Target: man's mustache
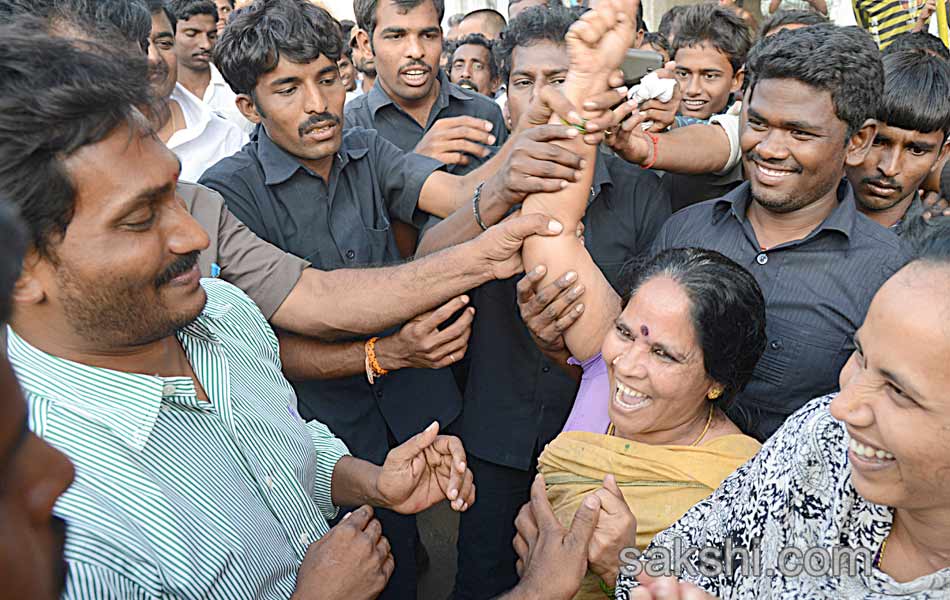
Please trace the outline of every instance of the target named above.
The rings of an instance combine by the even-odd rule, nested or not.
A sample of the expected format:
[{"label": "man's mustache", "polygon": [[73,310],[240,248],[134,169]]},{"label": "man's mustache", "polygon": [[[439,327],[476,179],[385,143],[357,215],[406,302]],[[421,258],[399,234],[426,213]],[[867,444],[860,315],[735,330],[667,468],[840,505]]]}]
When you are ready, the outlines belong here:
[{"label": "man's mustache", "polygon": [[176,259],[156,280],[156,287],[161,287],[167,284],[175,278],[191,270],[198,263],[199,251],[194,251],[188,254],[183,255]]},{"label": "man's mustache", "polygon": [[461,87],[470,89],[476,92],[481,93],[481,91],[475,83],[471,80],[466,78],[462,78],[457,81],[457,85]]},{"label": "man's mustache", "polygon": [[337,115],[327,112],[323,112],[310,117],[298,127],[298,134],[301,138],[309,131],[314,128],[324,125],[328,122],[338,125],[341,123],[341,119]]}]

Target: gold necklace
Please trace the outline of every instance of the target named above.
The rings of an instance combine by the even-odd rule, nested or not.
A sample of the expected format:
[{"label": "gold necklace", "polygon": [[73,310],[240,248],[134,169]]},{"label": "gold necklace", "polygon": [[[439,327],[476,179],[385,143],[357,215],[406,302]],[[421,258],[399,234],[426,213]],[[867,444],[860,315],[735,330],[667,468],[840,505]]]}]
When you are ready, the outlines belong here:
[{"label": "gold necklace", "polygon": [[881,571],[881,566],[886,548],[887,542],[887,538],[886,536],[882,543],[876,562],[876,567]]},{"label": "gold necklace", "polygon": [[[696,440],[688,446],[696,446],[703,439],[710,428],[714,413],[714,405],[710,404],[710,410],[704,429]],[[611,421],[608,426],[607,433],[608,436],[613,436],[615,433],[615,426]]]}]

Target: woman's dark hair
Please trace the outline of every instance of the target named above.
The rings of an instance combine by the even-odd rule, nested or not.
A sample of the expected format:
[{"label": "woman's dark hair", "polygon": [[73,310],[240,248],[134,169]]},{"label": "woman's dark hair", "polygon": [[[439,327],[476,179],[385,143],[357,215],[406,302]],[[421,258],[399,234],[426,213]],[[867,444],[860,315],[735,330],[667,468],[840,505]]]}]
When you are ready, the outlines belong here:
[{"label": "woman's dark hair", "polygon": [[151,104],[145,59],[98,42],[60,38],[15,24],[0,27],[0,114],[0,191],[16,204],[29,232],[29,242],[44,258],[55,259],[53,249],[71,222],[75,206],[75,189],[63,161],[81,148],[100,141],[119,126],[129,124],[133,131],[144,131],[148,128],[136,107],[147,107]]},{"label": "woman's dark hair", "polygon": [[623,307],[649,281],[658,277],[668,277],[683,287],[691,306],[690,316],[704,357],[704,368],[709,377],[723,386],[723,394],[715,401],[722,410],[729,408],[736,395],[745,388],[766,345],[766,319],[764,298],[758,283],[748,271],[718,252],[697,248],[674,248],[662,252],[650,259],[627,270]]},{"label": "woman's dark hair", "polygon": [[257,0],[233,13],[229,22],[214,48],[214,62],[234,92],[251,95],[260,77],[276,68],[281,56],[295,63],[303,64],[316,60],[322,55],[336,63],[342,54],[344,44],[340,24],[325,10],[305,0]]},{"label": "woman's dark hair", "polygon": [[869,34],[858,27],[840,27],[830,24],[820,24],[794,30],[782,30],[759,41],[750,51],[746,65],[745,88],[753,95],[758,82],[769,79],[783,79],[794,80],[816,89],[830,93],[836,117],[847,124],[847,133],[844,143],[861,128],[867,119],[874,118],[884,86],[883,68],[878,48]]}]

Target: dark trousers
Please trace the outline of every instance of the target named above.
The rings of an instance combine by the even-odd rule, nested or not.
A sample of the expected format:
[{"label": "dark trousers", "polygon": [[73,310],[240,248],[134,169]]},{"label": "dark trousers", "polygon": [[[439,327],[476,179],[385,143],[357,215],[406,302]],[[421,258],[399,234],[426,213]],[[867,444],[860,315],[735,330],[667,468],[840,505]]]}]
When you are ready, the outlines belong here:
[{"label": "dark trousers", "polygon": [[529,499],[535,470],[525,471],[499,465],[468,455],[468,465],[474,476],[477,488],[476,502],[465,512],[461,513],[457,548],[458,552],[457,572],[453,597],[456,600],[486,600],[497,596],[515,586],[518,581],[515,565],[517,557],[511,544],[515,534],[514,521],[520,509]]}]

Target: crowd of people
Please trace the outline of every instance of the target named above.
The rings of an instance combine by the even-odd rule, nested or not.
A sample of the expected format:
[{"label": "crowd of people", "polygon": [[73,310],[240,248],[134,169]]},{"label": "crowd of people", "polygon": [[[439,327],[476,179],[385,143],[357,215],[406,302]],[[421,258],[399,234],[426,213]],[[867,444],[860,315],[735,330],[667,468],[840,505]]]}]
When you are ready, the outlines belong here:
[{"label": "crowd of people", "polygon": [[[0,368],[0,599],[414,599],[428,560],[415,515],[441,502],[460,514],[453,599],[950,598],[950,376],[941,361],[950,351],[950,329],[940,323],[950,307],[950,50],[918,25],[892,34],[830,24],[818,0],[809,9],[777,10],[757,28],[734,2],[673,7],[650,33],[637,0],[597,0],[573,9],[551,0],[511,0],[507,18],[488,8],[446,18],[443,0],[354,0],[355,22],[343,22],[306,0],[0,0],[0,320],[4,328]],[[656,61],[631,81],[629,61]]]}]

